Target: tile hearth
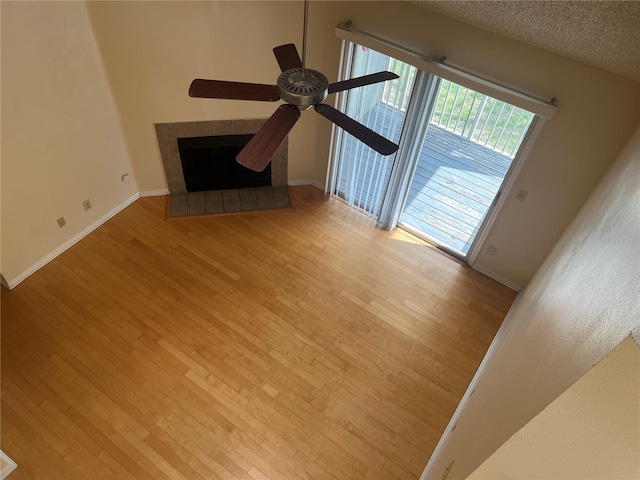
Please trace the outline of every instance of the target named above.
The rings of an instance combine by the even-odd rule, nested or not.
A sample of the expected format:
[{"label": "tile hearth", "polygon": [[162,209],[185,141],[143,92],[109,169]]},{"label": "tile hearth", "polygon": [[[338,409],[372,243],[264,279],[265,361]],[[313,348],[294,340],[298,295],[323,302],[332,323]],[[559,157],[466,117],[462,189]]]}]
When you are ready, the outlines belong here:
[{"label": "tile hearth", "polygon": [[171,194],[170,201],[169,216],[174,217],[245,212],[285,208],[291,207],[287,186],[276,187],[268,186],[263,187],[197,192],[191,192],[179,194]]}]

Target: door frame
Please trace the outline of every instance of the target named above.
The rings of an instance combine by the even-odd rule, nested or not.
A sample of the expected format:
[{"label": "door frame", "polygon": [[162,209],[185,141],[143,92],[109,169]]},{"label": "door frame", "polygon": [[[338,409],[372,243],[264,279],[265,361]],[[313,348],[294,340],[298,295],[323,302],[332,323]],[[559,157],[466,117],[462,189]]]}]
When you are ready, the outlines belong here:
[{"label": "door frame", "polygon": [[545,119],[535,114],[532,122],[527,131],[513,160],[493,201],[483,220],[467,254],[464,259],[469,266],[473,266],[483,249],[492,228],[496,221],[499,214],[506,202],[510,197],[519,174],[524,166],[534,143],[540,133],[545,122]]}]

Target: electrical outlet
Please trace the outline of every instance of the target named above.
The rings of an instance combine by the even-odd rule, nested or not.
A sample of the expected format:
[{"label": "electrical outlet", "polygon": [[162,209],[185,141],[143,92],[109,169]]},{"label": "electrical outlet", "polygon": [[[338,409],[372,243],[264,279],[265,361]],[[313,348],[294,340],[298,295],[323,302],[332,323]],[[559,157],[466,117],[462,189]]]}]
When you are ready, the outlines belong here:
[{"label": "electrical outlet", "polygon": [[529,192],[523,189],[520,189],[517,193],[515,197],[518,200],[523,202],[526,198]]},{"label": "electrical outlet", "polygon": [[496,254],[497,250],[497,248],[496,247],[491,245],[492,246],[489,246],[487,250],[487,254],[493,256]]},{"label": "electrical outlet", "polygon": [[92,205],[90,199],[86,199],[83,203],[82,201],[82,205],[85,211],[87,211],[92,208]]},{"label": "electrical outlet", "polygon": [[128,182],[129,178],[129,174],[127,173],[123,173],[121,176],[121,181],[124,182]]},{"label": "electrical outlet", "polygon": [[57,223],[60,229],[66,225],[66,219],[65,221],[64,217],[61,217],[57,219]]}]

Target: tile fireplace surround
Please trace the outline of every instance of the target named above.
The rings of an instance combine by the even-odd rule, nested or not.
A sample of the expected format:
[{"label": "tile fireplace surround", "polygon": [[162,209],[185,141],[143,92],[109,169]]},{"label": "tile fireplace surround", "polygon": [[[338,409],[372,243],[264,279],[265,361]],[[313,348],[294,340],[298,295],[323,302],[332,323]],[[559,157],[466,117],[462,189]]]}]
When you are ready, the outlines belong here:
[{"label": "tile fireplace surround", "polygon": [[264,187],[203,192],[187,192],[176,138],[256,133],[261,126],[265,123],[266,119],[243,119],[241,120],[223,120],[188,122],[160,123],[154,125],[170,196],[170,216],[200,215],[210,213],[225,213],[276,208],[285,208],[290,206],[287,190],[288,142],[287,138],[276,152],[271,163],[271,187]]}]

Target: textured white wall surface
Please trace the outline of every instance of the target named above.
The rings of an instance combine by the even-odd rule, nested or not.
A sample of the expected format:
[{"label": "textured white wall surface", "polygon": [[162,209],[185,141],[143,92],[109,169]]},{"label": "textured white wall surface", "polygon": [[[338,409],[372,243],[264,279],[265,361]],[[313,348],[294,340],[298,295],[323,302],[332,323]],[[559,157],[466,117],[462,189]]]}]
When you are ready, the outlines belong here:
[{"label": "textured white wall surface", "polygon": [[472,480],[493,479],[560,479],[565,480],[640,479],[640,349],[630,335],[602,360],[532,420],[514,435],[467,478]]},{"label": "textured white wall surface", "polygon": [[448,479],[465,478],[510,437],[541,411],[610,351],[640,324],[640,214],[640,127],[638,127],[614,165],[572,223],[529,285],[516,301],[470,386],[423,474],[424,479],[439,479],[448,465],[454,460]]}]

